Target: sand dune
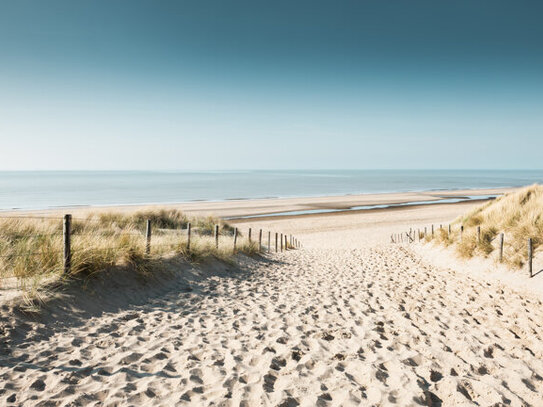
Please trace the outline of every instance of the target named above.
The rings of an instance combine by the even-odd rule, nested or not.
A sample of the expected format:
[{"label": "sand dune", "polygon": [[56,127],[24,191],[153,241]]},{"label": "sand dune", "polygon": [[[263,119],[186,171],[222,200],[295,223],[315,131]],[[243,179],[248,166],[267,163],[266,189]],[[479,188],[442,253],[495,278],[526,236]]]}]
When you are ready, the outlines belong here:
[{"label": "sand dune", "polygon": [[146,284],[117,275],[112,284],[98,281],[89,284],[86,300],[63,298],[51,304],[40,321],[28,322],[5,307],[1,312],[3,337],[0,367],[2,403],[9,405],[219,405],[230,406],[467,405],[541,405],[543,390],[543,308],[541,298],[531,293],[507,287],[499,281],[435,265],[411,247],[388,244],[386,237],[392,228],[450,217],[459,208],[452,206],[445,210],[418,208],[386,214],[354,215],[338,219],[275,220],[285,229],[297,230],[305,249],[275,254],[259,259],[241,258],[238,268],[219,264],[192,267],[178,263],[176,272]]}]

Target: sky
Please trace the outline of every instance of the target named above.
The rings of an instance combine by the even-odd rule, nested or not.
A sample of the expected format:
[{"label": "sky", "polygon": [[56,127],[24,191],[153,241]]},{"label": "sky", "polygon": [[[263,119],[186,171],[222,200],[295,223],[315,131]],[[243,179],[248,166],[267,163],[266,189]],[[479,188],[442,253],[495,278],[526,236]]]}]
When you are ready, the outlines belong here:
[{"label": "sky", "polygon": [[543,1],[257,1],[158,1],[0,0],[0,170],[95,170],[278,169],[458,168],[543,169]]}]

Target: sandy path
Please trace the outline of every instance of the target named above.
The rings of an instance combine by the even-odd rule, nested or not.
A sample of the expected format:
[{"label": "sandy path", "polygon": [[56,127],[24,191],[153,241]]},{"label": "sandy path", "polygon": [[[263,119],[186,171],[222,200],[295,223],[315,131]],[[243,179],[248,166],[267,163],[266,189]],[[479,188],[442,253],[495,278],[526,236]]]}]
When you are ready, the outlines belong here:
[{"label": "sandy path", "polygon": [[193,284],[191,292],[181,292],[172,284],[172,290],[136,307],[90,319],[80,326],[53,332],[47,340],[25,342],[0,359],[1,402],[15,397],[15,405],[184,405],[336,405],[439,405],[441,399],[444,405],[540,405],[543,392],[543,309],[541,301],[502,287],[498,283],[473,280],[465,275],[428,266],[408,249],[387,244],[363,248],[310,249],[273,255],[271,261],[243,260],[243,272],[213,276]]}]

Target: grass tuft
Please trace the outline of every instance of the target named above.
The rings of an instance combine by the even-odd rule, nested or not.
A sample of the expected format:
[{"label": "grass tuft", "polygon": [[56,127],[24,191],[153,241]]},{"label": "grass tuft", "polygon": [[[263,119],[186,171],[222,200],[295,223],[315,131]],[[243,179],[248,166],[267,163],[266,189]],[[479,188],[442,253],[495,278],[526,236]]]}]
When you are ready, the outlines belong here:
[{"label": "grass tuft", "polygon": [[[87,277],[115,267],[127,267],[141,274],[147,274],[160,267],[161,261],[165,256],[179,256],[191,262],[202,262],[208,258],[215,258],[227,262],[232,262],[234,258],[233,247],[233,226],[213,217],[198,217],[190,218],[178,210],[168,209],[139,211],[131,214],[113,212],[89,213],[86,218],[74,218],[72,222],[72,277]],[[20,285],[31,297],[36,298],[33,294],[42,279],[61,281],[63,277],[63,254],[62,219],[37,219],[20,218],[14,219],[0,219],[0,278],[15,277],[22,281]],[[237,253],[255,255],[258,251],[258,245],[245,239],[238,232]],[[152,227],[151,253],[147,254],[145,250],[145,232],[147,219],[151,219]],[[187,226],[190,221],[192,226],[191,247],[187,251]],[[220,227],[219,248],[215,246],[214,229],[217,223]]]},{"label": "grass tuft", "polygon": [[[520,268],[525,264],[527,255],[527,239],[532,237],[533,241],[534,252],[540,248],[543,243],[543,185],[532,185],[483,204],[452,222],[453,232],[449,237],[447,232],[443,231],[437,235],[436,241],[446,246],[454,245],[459,255],[466,258],[481,255],[487,257],[499,250],[499,233],[505,233],[503,262],[515,267]],[[462,224],[465,228],[461,239],[459,230]],[[481,239],[477,235],[477,226],[481,227]]]}]

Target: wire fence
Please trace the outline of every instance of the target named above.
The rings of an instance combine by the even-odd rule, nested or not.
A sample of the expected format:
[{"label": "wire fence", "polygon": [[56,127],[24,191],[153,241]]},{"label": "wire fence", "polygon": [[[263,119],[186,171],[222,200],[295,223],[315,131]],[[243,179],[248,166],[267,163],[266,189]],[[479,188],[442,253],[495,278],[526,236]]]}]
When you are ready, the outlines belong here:
[{"label": "wire fence", "polygon": [[[301,242],[293,235],[266,230],[249,228],[243,231],[235,227],[222,227],[218,224],[213,225],[212,231],[197,227],[193,228],[191,222],[180,222],[177,228],[156,226],[151,219],[147,219],[143,228],[138,228],[133,224],[121,226],[112,223],[100,228],[101,220],[92,218],[75,218],[68,214],[62,217],[40,216],[0,216],[0,220],[15,221],[11,226],[4,224],[4,230],[0,230],[0,279],[20,277],[40,271],[46,273],[52,268],[65,274],[73,273],[74,257],[81,258],[84,254],[104,252],[111,253],[120,252],[128,248],[141,250],[144,256],[159,256],[170,252],[182,252],[188,256],[192,253],[194,245],[205,241],[211,253],[220,250],[234,254],[245,250],[248,243],[252,253],[276,253],[301,248]],[[47,231],[32,229],[32,223],[40,220],[46,222],[44,227]]]},{"label": "wire fence", "polygon": [[[414,229],[414,227],[404,232],[391,234],[390,238],[392,244],[401,244],[405,243],[409,244],[424,241],[432,241],[437,238],[445,239],[450,243],[462,244],[466,242],[467,236],[467,230],[462,224],[456,230],[449,224],[446,229],[440,224],[439,229],[432,224],[428,227]],[[507,243],[506,232],[499,233],[485,234],[479,225],[473,230],[474,234],[471,241],[475,248],[486,248],[489,254],[497,249],[497,260],[500,264],[506,260],[504,256],[504,249]],[[525,241],[525,252],[519,256],[525,262],[528,273],[531,278],[543,271],[534,273],[534,260],[536,249],[535,244],[536,238],[532,237],[527,237]],[[495,242],[497,238],[497,248]],[[512,248],[513,251],[518,248]]]}]

